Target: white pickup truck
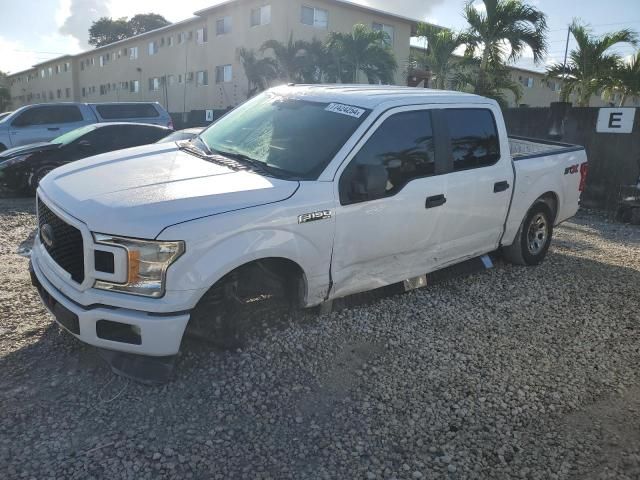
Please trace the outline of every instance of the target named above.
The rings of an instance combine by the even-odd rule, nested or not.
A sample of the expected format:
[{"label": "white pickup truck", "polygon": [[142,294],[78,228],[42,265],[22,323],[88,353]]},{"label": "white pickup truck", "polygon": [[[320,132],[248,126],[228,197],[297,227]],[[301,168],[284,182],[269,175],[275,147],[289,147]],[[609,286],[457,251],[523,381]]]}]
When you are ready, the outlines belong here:
[{"label": "white pickup truck", "polygon": [[57,168],[39,184],[37,204],[39,227],[32,254],[32,281],[58,322],[80,340],[107,350],[161,357],[178,354],[186,326],[208,332],[213,339],[234,341],[247,318],[257,322],[255,303],[284,300],[293,306],[310,307],[352,294],[422,277],[428,273],[500,249],[516,264],[540,264],[548,250],[554,226],[575,215],[588,170],[583,147],[524,139],[509,139],[499,107],[493,100],[462,93],[382,86],[287,86],[274,88],[241,105],[189,142],[151,145],[104,154]]}]

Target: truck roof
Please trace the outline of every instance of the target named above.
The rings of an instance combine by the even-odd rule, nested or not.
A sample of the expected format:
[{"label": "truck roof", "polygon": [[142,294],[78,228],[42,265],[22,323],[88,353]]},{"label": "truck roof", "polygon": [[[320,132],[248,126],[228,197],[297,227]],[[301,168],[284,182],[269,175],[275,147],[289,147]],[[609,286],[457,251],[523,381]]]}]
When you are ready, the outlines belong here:
[{"label": "truck roof", "polygon": [[335,84],[329,85],[295,85],[292,84],[271,89],[276,93],[286,95],[305,97],[315,101],[338,102],[358,106],[364,108],[373,109],[384,103],[405,103],[409,104],[434,103],[454,103],[459,102],[485,104],[490,103],[496,103],[492,100],[481,96],[462,92],[398,86],[364,85]]}]

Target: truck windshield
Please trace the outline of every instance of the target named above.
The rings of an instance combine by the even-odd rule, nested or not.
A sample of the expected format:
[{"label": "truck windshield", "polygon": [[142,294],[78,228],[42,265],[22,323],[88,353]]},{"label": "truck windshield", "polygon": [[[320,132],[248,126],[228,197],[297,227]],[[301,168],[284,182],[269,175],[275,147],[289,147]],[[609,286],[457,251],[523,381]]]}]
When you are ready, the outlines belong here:
[{"label": "truck windshield", "polygon": [[296,178],[302,180],[312,180],[317,178],[339,150],[364,120],[370,112],[366,109],[335,103],[323,103],[282,96],[270,92],[266,92],[245,103],[219,120],[201,134],[200,138],[213,153],[245,158],[255,162],[263,163],[269,171],[281,171],[289,178]]},{"label": "truck windshield", "polygon": [[71,131],[57,137],[50,142],[54,144],[58,144],[67,145],[83,136],[97,128],[95,125],[88,125]]}]

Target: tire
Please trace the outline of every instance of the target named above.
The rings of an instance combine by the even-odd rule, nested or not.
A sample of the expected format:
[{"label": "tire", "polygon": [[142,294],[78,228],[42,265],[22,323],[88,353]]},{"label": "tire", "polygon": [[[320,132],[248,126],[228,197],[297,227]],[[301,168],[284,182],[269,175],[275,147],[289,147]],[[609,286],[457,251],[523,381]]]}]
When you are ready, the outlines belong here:
[{"label": "tire", "polygon": [[528,212],[517,233],[512,245],[503,248],[504,257],[513,264],[528,266],[539,265],[544,259],[549,249],[553,233],[553,220],[554,216],[551,210],[547,204],[539,201],[534,204]]},{"label": "tire", "polygon": [[28,183],[28,189],[31,194],[35,195],[40,182],[46,175],[57,167],[56,165],[46,165],[36,168],[32,173],[29,178]]},{"label": "tire", "polygon": [[250,336],[263,325],[280,318],[286,318],[297,307],[289,294],[293,286],[289,279],[281,279],[261,277],[261,272],[252,267],[233,272],[222,279],[203,296],[191,313],[191,319],[186,331],[187,335],[204,340],[221,349],[235,349],[243,347]]}]

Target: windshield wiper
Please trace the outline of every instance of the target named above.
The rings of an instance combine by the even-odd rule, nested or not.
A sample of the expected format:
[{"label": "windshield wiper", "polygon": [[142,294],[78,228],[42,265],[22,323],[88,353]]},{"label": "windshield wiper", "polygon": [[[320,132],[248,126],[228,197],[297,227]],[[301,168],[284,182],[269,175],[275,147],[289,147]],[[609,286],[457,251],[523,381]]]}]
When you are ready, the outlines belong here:
[{"label": "windshield wiper", "polygon": [[276,167],[270,166],[264,162],[259,161],[237,151],[231,151],[213,150],[213,153],[243,163],[252,169],[277,178],[283,178],[290,179],[294,177],[289,173]]}]

